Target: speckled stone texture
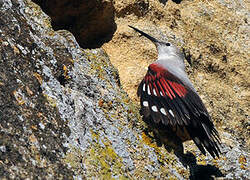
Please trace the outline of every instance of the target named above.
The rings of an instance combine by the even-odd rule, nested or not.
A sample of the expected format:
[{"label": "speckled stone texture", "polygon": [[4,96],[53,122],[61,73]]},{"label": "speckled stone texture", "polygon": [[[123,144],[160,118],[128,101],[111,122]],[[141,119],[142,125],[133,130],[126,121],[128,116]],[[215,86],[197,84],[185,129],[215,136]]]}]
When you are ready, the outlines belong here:
[{"label": "speckled stone texture", "polygon": [[40,7],[29,0],[1,0],[0,5],[0,179],[112,179],[188,179],[198,179],[206,173],[210,175],[219,175],[218,170],[225,174],[227,179],[244,178],[249,177],[249,154],[235,138],[229,133],[223,131],[223,138],[230,142],[231,146],[226,143],[222,145],[222,158],[214,160],[209,156],[202,156],[192,145],[185,147],[198,157],[193,162],[192,166],[184,167],[174,154],[161,147],[157,147],[155,142],[144,133],[145,127],[138,113],[138,106],[133,104],[129,97],[121,88],[118,72],[112,65],[106,53],[101,49],[85,50],[80,47],[72,34],[65,30],[54,31],[51,26],[49,17],[41,11]]}]

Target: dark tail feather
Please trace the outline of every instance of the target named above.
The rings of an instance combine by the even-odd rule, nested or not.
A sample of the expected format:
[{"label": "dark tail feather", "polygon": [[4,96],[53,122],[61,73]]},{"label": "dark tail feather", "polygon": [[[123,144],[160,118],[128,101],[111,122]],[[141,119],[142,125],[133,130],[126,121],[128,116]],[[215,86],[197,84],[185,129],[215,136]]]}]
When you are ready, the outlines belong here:
[{"label": "dark tail feather", "polygon": [[205,117],[202,117],[203,121],[198,124],[198,127],[194,128],[191,123],[191,125],[187,127],[188,132],[189,132],[191,137],[199,149],[202,153],[202,154],[206,155],[206,153],[205,148],[213,158],[218,157],[221,152],[220,149],[220,140],[218,132],[216,130],[213,125],[211,126],[210,127],[211,123],[206,123],[206,121],[210,121],[209,117],[202,115]]}]

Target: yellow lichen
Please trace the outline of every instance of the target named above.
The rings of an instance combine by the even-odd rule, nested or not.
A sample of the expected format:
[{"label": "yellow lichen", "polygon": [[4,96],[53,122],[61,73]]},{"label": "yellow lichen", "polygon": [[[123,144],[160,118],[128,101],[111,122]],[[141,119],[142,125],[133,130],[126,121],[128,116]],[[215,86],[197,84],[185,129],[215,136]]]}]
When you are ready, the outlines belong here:
[{"label": "yellow lichen", "polygon": [[142,134],[142,139],[144,142],[146,144],[151,147],[156,148],[157,148],[157,146],[153,141],[152,143],[152,139],[147,136],[143,131]]},{"label": "yellow lichen", "polygon": [[206,165],[207,163],[205,160],[205,156],[203,155],[199,156],[197,158],[197,164],[202,165]]},{"label": "yellow lichen", "polygon": [[19,105],[21,105],[25,104],[25,100],[24,100],[22,95],[19,93],[21,92],[19,92],[15,90],[14,89],[13,94],[14,96]]},{"label": "yellow lichen", "polygon": [[42,84],[42,77],[40,76],[41,75],[35,72],[33,75],[34,75],[40,84]]},{"label": "yellow lichen", "polygon": [[29,95],[32,96],[34,94],[27,85],[26,88],[26,90]]},{"label": "yellow lichen", "polygon": [[[91,133],[94,140],[95,140],[90,149],[89,149],[87,154],[83,161],[84,161],[84,164],[88,164],[88,168],[87,170],[89,175],[93,177],[98,176],[98,178],[103,179],[110,179],[112,178],[112,174],[116,174],[118,175],[122,174],[122,166],[123,166],[121,157],[118,156],[115,152],[111,145],[111,144],[108,139],[102,140],[102,142],[105,147],[102,146],[98,143],[100,139],[99,135],[93,132]],[[97,172],[97,168],[101,168],[98,170]]]},{"label": "yellow lichen", "polygon": [[246,169],[247,160],[245,156],[243,155],[240,156],[238,161],[241,165],[240,164],[241,169]]},{"label": "yellow lichen", "polygon": [[67,153],[65,158],[64,159],[65,162],[69,164],[70,164],[70,165],[73,169],[77,168],[76,169],[80,167],[81,166],[82,154],[80,150],[76,148],[72,148],[71,152],[69,152]]},{"label": "yellow lichen", "polygon": [[37,128],[34,124],[33,126],[32,124],[31,129],[36,130],[37,130]]},{"label": "yellow lichen", "polygon": [[70,79],[70,76],[68,76],[68,70],[66,66],[64,65],[63,64],[63,69],[64,73],[63,74],[65,78],[66,79]]},{"label": "yellow lichen", "polygon": [[13,50],[15,55],[21,54],[20,53],[20,52],[18,48],[16,46],[12,45]]},{"label": "yellow lichen", "polygon": [[56,107],[57,106],[57,102],[56,99],[55,99],[51,97],[46,94],[44,94],[44,96],[47,100],[49,104],[53,107]]},{"label": "yellow lichen", "polygon": [[29,135],[29,140],[31,144],[35,144],[39,142],[38,141],[34,134],[33,133],[30,137]]}]

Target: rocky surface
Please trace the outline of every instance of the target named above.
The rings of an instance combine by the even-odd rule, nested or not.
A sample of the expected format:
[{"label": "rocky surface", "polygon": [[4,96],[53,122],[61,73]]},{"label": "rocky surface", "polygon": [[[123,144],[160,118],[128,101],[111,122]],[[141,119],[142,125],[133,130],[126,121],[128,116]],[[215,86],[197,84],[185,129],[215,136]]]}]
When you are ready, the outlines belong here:
[{"label": "rocky surface", "polygon": [[[223,173],[226,179],[245,179],[249,176],[249,152],[247,144],[242,141],[248,134],[245,125],[247,113],[247,98],[246,71],[247,47],[240,41],[249,37],[244,35],[247,21],[244,9],[235,8],[245,5],[224,1],[213,1],[219,8],[211,10],[212,6],[201,7],[206,6],[201,2],[182,1],[179,5],[169,1],[165,3],[146,1],[127,1],[115,2],[118,30],[111,42],[105,45],[105,49],[108,55],[102,49],[85,50],[80,47],[72,34],[65,30],[53,31],[49,17],[41,11],[40,7],[29,0],[1,0],[0,5],[0,179],[88,179],[92,178],[105,179],[188,179],[200,179],[205,174],[219,176]],[[161,147],[157,147],[155,142],[144,133],[145,127],[138,113],[138,107],[135,102],[130,100],[127,94],[135,101],[133,93],[139,80],[148,64],[155,55],[154,47],[126,27],[131,24],[158,35],[160,29],[171,27],[171,23],[176,24],[172,29],[163,33],[169,35],[190,54],[193,66],[189,68],[189,74],[212,114],[217,126],[221,126],[220,131],[223,141],[221,158],[214,160],[209,156],[203,156],[192,143],[187,143],[185,149],[198,156],[189,167],[184,167],[174,154]],[[227,25],[232,28],[233,43],[225,44],[231,41],[229,36],[222,41],[219,27],[223,17],[216,15],[221,21],[212,22],[217,26],[211,35],[217,35],[213,42],[214,46],[206,46],[212,42],[205,38],[209,31],[204,21],[202,40],[191,32],[199,32],[200,23],[219,11],[222,6],[226,12],[231,12],[231,22],[236,26]],[[165,25],[157,29],[149,22],[159,23],[164,18]],[[187,11],[188,7],[193,7],[197,21],[193,20],[191,12]],[[136,69],[131,68],[131,59],[136,60]],[[224,57],[225,49],[221,48],[222,43],[227,48],[226,61]],[[240,21],[242,25],[242,33],[237,32]],[[212,15],[202,15],[210,8]],[[108,54],[120,73],[110,63]],[[217,59],[221,60],[218,67],[214,65]],[[239,127],[235,127],[234,121],[240,122]],[[232,84],[237,85],[238,89],[232,89]],[[191,22],[185,24],[182,17]],[[192,31],[187,28],[196,25]],[[218,84],[223,87],[218,92]],[[188,37],[194,40],[186,42]],[[225,70],[226,76],[220,76]],[[239,57],[234,62],[232,57]],[[207,58],[205,62],[200,56]],[[122,90],[122,85],[127,92]],[[236,68],[232,72],[230,68]],[[239,110],[241,114],[236,115]],[[158,22],[154,17],[159,18]],[[239,15],[237,19],[235,13]],[[121,87],[119,77],[121,77]]]},{"label": "rocky surface", "polygon": [[[108,54],[112,63],[118,69],[123,87],[132,99],[138,102],[136,95],[137,87],[147,70],[148,65],[154,61],[157,57],[156,50],[153,44],[145,38],[140,36],[127,26],[132,25],[160,39],[167,39],[179,46],[184,51],[191,62],[193,66],[187,65],[187,69],[189,76],[207,107],[218,129],[222,132],[226,132],[234,136],[246,149],[250,149],[249,129],[250,131],[249,120],[249,99],[250,95],[249,88],[249,44],[249,36],[250,32],[249,23],[249,3],[246,1],[221,1],[217,0],[209,1],[182,1],[178,2],[169,0],[164,3],[161,1],[128,0],[115,2],[117,30],[112,40],[103,46]],[[224,142],[230,144],[225,137]]]}]

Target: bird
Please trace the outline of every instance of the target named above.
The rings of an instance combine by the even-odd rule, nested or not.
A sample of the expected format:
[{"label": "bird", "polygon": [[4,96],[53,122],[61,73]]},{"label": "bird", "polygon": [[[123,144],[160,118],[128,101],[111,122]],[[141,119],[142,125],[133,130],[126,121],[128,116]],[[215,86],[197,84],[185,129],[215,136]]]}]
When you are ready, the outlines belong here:
[{"label": "bird", "polygon": [[184,55],[174,44],[167,41],[161,41],[132,26],[128,26],[154,43],[158,52],[158,56],[157,60],[148,66],[147,73],[141,81],[138,87],[137,94],[140,99],[141,113],[145,122],[152,128],[154,133],[165,145],[166,141],[171,140],[175,143],[181,143],[183,151],[183,142],[190,140],[192,140],[201,152],[202,154],[206,155],[206,150],[214,158],[219,157],[221,143],[219,135],[205,106],[187,75],[185,70]]}]

